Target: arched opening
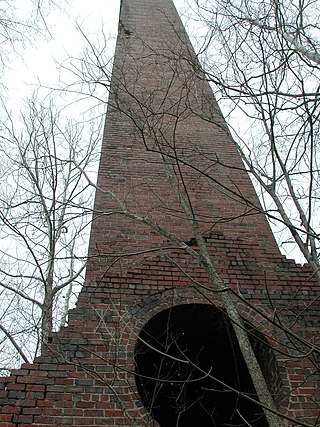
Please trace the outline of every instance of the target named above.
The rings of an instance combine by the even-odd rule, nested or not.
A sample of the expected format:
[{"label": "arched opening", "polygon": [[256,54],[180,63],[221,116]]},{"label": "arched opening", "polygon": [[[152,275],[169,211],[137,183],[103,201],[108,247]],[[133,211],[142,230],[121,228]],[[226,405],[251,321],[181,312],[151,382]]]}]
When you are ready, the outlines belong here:
[{"label": "arched opening", "polygon": [[[135,352],[136,374],[136,383],[142,401],[147,410],[162,427],[225,426],[241,426],[266,427],[268,424],[260,407],[234,392],[229,390],[228,385],[257,400],[255,390],[235,337],[230,320],[226,316],[224,310],[206,304],[190,304],[177,306],[163,311],[153,317],[145,326],[140,333]],[[257,340],[256,351],[260,353],[259,348],[266,345]]]}]

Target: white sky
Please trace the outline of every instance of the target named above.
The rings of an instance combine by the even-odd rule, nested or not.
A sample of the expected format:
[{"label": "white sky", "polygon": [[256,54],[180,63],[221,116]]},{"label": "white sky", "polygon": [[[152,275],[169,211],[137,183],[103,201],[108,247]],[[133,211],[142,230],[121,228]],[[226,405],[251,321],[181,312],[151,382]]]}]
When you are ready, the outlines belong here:
[{"label": "white sky", "polygon": [[57,64],[66,60],[69,56],[80,57],[84,44],[83,38],[76,28],[76,24],[80,25],[88,35],[93,37],[104,29],[106,35],[116,37],[120,0],[68,0],[68,5],[63,5],[63,9],[51,11],[46,22],[53,38],[37,37],[22,50],[20,56],[12,55],[5,76],[5,83],[9,90],[10,105],[19,106],[19,99],[28,97],[39,84],[52,87],[57,87],[60,79],[64,79]]},{"label": "white sky", "polygon": [[[106,37],[116,39],[119,12],[120,0],[68,0],[61,2],[61,9],[54,9],[45,20],[53,38],[37,37],[22,50],[21,58],[13,55],[10,59],[9,68],[5,75],[5,82],[10,94],[10,103],[16,110],[20,99],[28,97],[34,89],[38,87],[39,83],[44,86],[57,87],[60,79],[64,80],[63,71],[57,67],[57,63],[65,61],[69,56],[80,57],[84,44],[83,38],[75,26],[79,24],[89,38],[95,40],[103,30]],[[31,0],[15,0],[16,5],[26,4]],[[181,5],[185,4],[185,0],[174,0],[175,4]]]}]

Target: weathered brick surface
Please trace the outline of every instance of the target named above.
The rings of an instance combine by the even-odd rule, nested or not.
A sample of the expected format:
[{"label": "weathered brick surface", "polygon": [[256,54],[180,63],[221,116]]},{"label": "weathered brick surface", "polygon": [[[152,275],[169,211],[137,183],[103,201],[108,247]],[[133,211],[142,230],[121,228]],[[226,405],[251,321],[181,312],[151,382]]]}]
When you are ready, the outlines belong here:
[{"label": "weathered brick surface", "polygon": [[[3,390],[8,394],[2,400],[4,404],[0,418],[2,425],[79,425],[130,425],[134,426],[153,425],[136,396],[135,382],[132,374],[134,349],[137,335],[146,322],[157,313],[174,305],[193,303],[206,303],[220,304],[218,296],[209,289],[198,289],[178,268],[172,261],[187,269],[189,275],[205,287],[209,287],[206,274],[197,264],[179,251],[169,251],[170,260],[164,255],[153,257],[121,277],[116,274],[106,277],[98,284],[86,287],[86,291],[82,293],[77,308],[70,313],[70,326],[60,333],[53,335],[51,344],[44,355],[40,357],[35,365],[24,365],[6,382],[2,380]],[[233,245],[221,237],[216,237],[217,247],[212,243],[212,255],[217,256],[218,271],[223,275],[236,294],[241,290],[241,298],[236,297],[241,314],[260,330],[275,349],[285,350],[287,342],[284,334],[265,321],[262,315],[273,310],[283,311],[282,320],[289,319],[298,303],[303,307],[316,296],[315,283],[310,279],[308,270],[301,268],[297,271],[296,264],[281,257],[270,257],[262,256],[250,260],[235,253],[232,257],[225,255],[241,245],[241,240]],[[308,366],[308,360],[288,359],[275,351],[277,362],[273,382],[275,388],[280,395],[279,400],[281,409],[292,417],[316,417],[317,409],[313,402],[319,383],[319,377],[312,375],[312,365]],[[301,321],[293,329],[306,337],[317,336],[319,316],[309,316],[310,326],[307,330]],[[309,292],[297,301],[294,294],[299,287],[305,285]],[[241,302],[242,298],[247,300],[250,305]],[[271,309],[269,299],[275,304]],[[266,285],[270,291],[267,296]],[[268,280],[270,274],[270,287]]]},{"label": "weathered brick surface", "polygon": [[[1,426],[130,426],[157,426],[156,422],[147,414],[138,396],[134,378],[134,352],[139,332],[154,315],[175,305],[195,303],[221,305],[219,294],[212,290],[206,272],[198,262],[153,227],[119,213],[123,207],[140,218],[144,217],[186,242],[196,251],[192,228],[167,177],[157,150],[166,150],[168,161],[178,152],[180,165],[184,180],[178,183],[188,189],[188,196],[206,239],[210,254],[218,273],[228,287],[243,318],[263,334],[270,347],[262,357],[264,370],[281,412],[293,418],[298,417],[311,424],[318,414],[319,379],[308,356],[302,357],[307,348],[286,333],[286,327],[307,341],[318,340],[319,323],[319,288],[307,266],[300,266],[282,256],[278,249],[251,183],[208,86],[197,69],[197,64],[171,0],[123,0],[117,47],[99,173],[95,209],[95,217],[92,228],[86,283],[79,297],[77,307],[69,312],[69,326],[53,334],[47,348],[34,364],[25,364],[10,377],[0,379]],[[283,327],[276,327],[268,320],[280,318]]]}]

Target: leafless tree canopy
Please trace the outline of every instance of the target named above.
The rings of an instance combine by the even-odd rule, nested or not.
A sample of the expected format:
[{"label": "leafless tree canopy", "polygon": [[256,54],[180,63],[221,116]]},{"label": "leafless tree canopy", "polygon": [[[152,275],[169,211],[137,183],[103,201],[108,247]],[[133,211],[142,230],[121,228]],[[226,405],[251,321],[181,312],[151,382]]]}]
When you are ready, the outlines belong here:
[{"label": "leafless tree canopy", "polygon": [[[260,192],[267,215],[275,227],[280,245],[289,253],[294,245],[298,247],[318,278],[319,262],[319,222],[317,216],[319,209],[319,94],[320,76],[319,3],[315,1],[269,1],[265,2],[245,1],[199,1],[190,4],[197,18],[203,25],[198,42],[198,46],[206,74],[223,109],[247,167]],[[235,125],[241,121],[241,127]]]},{"label": "leafless tree canopy", "polygon": [[1,206],[1,268],[0,273],[1,303],[2,347],[1,368],[12,365],[10,358],[28,360],[32,360],[40,347],[46,343],[48,332],[65,324],[69,304],[82,281],[85,265],[88,231],[91,215],[92,192],[78,166],[88,173],[95,161],[96,147],[100,137],[99,128],[87,125],[90,129],[90,134],[84,133],[83,125],[62,119],[51,102],[41,103],[36,97],[29,101],[27,110],[22,116],[20,122],[11,118],[11,114],[7,112],[6,120],[1,125]]},{"label": "leafless tree canopy", "polygon": [[63,1],[59,5],[53,0],[27,0],[22,4],[15,0],[2,0],[0,7],[0,59],[0,73],[2,74],[4,69],[8,67],[12,58],[16,55],[21,55],[22,48],[27,46],[37,35],[46,38],[51,37],[50,30],[47,25],[46,20],[51,10],[55,8],[59,8],[63,6]]}]

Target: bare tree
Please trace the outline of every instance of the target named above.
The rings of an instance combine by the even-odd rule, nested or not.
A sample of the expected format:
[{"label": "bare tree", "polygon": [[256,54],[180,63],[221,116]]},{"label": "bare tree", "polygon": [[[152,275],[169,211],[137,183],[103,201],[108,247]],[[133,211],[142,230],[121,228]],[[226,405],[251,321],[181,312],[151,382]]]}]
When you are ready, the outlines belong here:
[{"label": "bare tree", "polygon": [[1,123],[1,228],[1,278],[0,282],[1,296],[1,368],[13,367],[19,359],[31,360],[47,342],[49,333],[65,324],[69,307],[82,282],[86,259],[88,228],[91,218],[92,193],[84,179],[84,174],[73,165],[76,160],[87,174],[94,170],[96,146],[100,138],[100,130],[98,126],[86,124],[90,131],[84,133],[84,126],[62,118],[55,109],[52,102],[39,102],[35,97],[27,103],[27,111],[22,116],[20,123],[8,111],[5,121]]},{"label": "bare tree", "polygon": [[2,76],[3,71],[8,65],[13,54],[19,55],[21,52],[21,47],[25,47],[30,41],[34,40],[34,36],[50,37],[50,30],[47,25],[47,18],[52,8],[62,7],[62,3],[58,4],[53,0],[26,0],[23,5],[18,2],[5,0],[1,2],[0,11],[1,15],[0,22],[0,41],[1,45],[0,54],[0,71]]},{"label": "bare tree", "polygon": [[[298,248],[313,270],[315,276],[320,280],[319,247],[319,222],[316,215],[319,210],[319,117],[320,57],[319,23],[320,11],[318,1],[270,1],[257,3],[253,1],[199,1],[191,3],[197,18],[203,26],[198,43],[206,77],[212,84],[215,95],[227,118],[234,139],[238,145],[246,166],[260,194],[266,213],[274,227],[279,243],[287,253]],[[241,128],[234,127],[241,120]]]}]

